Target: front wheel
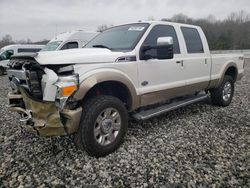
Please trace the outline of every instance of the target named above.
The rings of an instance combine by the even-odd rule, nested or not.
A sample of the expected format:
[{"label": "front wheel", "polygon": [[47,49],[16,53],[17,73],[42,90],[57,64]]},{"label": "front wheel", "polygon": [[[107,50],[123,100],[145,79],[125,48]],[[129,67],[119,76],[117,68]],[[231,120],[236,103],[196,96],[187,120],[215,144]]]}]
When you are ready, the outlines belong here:
[{"label": "front wheel", "polygon": [[105,156],[109,154],[118,148],[122,142],[125,136],[127,130],[128,122],[128,118],[127,111],[124,104],[119,99],[112,96],[97,96],[86,101],[83,106],[83,112],[78,132],[76,135],[76,141],[77,145],[86,150],[88,154],[92,156],[99,157]]},{"label": "front wheel", "polygon": [[218,106],[224,106],[222,107],[228,106],[231,102],[234,95],[234,81],[232,77],[227,75],[226,74],[221,84],[218,88],[212,89],[210,91],[211,95],[212,103]]}]

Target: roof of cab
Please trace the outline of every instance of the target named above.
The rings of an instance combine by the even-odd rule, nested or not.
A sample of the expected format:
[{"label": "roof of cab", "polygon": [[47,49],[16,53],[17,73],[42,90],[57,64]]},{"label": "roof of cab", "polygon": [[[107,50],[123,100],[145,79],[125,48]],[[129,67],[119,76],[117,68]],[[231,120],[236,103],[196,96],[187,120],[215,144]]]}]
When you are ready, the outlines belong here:
[{"label": "roof of cab", "polygon": [[[159,24],[159,25],[161,24],[166,25],[170,25],[177,26],[182,27],[180,26],[185,27],[200,28],[199,26],[195,25],[181,23],[166,21],[138,21],[140,22],[128,23],[122,24],[119,26],[123,25],[132,24],[139,24],[143,23],[152,24]],[[116,27],[115,25],[114,27]]]}]

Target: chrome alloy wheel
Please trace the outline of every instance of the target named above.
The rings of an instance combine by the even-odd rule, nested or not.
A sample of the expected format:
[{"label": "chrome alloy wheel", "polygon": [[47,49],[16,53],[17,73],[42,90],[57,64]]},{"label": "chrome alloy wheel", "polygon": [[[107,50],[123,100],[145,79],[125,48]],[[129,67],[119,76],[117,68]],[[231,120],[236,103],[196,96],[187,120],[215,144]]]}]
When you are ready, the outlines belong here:
[{"label": "chrome alloy wheel", "polygon": [[224,101],[228,101],[230,98],[232,94],[232,86],[230,82],[226,82],[225,84],[222,92],[223,98]]},{"label": "chrome alloy wheel", "polygon": [[114,142],[120,130],[121,126],[121,117],[119,113],[116,109],[112,108],[106,108],[99,114],[95,123],[94,131],[94,135],[96,140],[99,144],[104,146]]}]

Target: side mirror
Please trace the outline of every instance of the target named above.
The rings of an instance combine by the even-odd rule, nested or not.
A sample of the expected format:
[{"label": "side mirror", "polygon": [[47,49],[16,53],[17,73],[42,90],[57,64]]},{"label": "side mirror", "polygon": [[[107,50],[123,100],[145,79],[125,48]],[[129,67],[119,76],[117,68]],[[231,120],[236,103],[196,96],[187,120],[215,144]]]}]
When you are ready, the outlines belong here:
[{"label": "side mirror", "polygon": [[157,46],[162,46],[173,45],[173,37],[159,37],[157,40]]},{"label": "side mirror", "polygon": [[[143,60],[154,59],[152,58],[161,59],[172,59],[174,54],[173,51],[173,38],[171,37],[159,37],[157,40],[157,45],[155,46],[142,46],[140,50],[140,59]],[[151,53],[146,53],[150,50],[155,50],[155,51]],[[152,55],[153,54],[155,55]]]},{"label": "side mirror", "polygon": [[173,59],[174,54],[173,51],[173,37],[159,37],[157,40],[157,59]]}]

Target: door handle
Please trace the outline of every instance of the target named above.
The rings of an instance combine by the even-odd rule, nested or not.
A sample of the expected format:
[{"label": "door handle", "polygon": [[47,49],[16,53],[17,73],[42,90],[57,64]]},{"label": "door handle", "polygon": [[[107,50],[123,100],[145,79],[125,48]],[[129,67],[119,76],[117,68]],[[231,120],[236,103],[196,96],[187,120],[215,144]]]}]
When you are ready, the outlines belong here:
[{"label": "door handle", "polygon": [[184,64],[184,61],[182,60],[178,61],[176,61],[177,64],[181,64],[182,68]]},{"label": "door handle", "polygon": [[140,84],[143,86],[144,86],[148,85],[148,81],[144,81]]}]

